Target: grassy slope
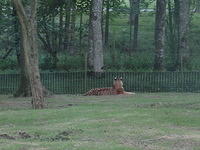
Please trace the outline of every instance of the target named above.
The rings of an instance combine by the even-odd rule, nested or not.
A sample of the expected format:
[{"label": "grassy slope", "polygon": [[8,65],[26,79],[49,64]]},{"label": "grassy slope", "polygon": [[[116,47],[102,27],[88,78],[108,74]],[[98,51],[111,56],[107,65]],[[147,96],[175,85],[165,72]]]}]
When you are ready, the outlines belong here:
[{"label": "grassy slope", "polygon": [[[0,150],[28,150],[34,149],[41,150],[45,149],[52,150],[135,150],[149,149],[168,150],[177,149],[200,150],[200,122],[199,118],[200,114],[200,103],[199,94],[184,94],[168,93],[164,94],[160,94],[137,94],[133,96],[114,96],[92,97],[71,96],[61,95],[48,99],[49,109],[36,111],[30,109],[29,100],[21,98],[19,99],[8,98],[7,96],[0,96],[0,134],[5,133],[16,138],[16,140],[0,139]],[[25,139],[19,138],[18,131],[23,131],[30,135],[31,139]],[[64,132],[62,136],[58,134]],[[68,106],[68,104],[73,104],[72,106]]]}]

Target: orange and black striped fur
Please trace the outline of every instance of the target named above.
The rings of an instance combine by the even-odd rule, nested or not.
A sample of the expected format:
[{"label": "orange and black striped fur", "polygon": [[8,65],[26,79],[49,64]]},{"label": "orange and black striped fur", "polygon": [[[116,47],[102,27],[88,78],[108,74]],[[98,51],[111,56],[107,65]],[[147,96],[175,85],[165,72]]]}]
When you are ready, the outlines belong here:
[{"label": "orange and black striped fur", "polygon": [[102,88],[98,88],[92,89],[83,95],[87,96],[91,96],[94,95],[98,96],[103,95],[114,95],[125,94],[129,95],[130,94],[135,94],[130,92],[125,92],[123,86],[122,78],[115,78],[113,82],[113,87]]}]

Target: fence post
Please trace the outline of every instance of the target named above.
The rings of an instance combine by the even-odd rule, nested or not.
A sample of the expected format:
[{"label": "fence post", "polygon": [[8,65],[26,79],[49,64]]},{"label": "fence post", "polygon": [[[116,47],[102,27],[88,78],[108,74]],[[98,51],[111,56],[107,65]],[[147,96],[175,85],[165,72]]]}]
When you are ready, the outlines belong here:
[{"label": "fence post", "polygon": [[85,79],[84,83],[85,91],[86,93],[87,85],[87,59],[88,55],[86,51],[85,56]]},{"label": "fence post", "polygon": [[184,85],[183,80],[184,74],[183,70],[184,72],[183,63],[183,58],[181,54],[181,86],[182,90],[181,91],[183,94],[184,90]]}]

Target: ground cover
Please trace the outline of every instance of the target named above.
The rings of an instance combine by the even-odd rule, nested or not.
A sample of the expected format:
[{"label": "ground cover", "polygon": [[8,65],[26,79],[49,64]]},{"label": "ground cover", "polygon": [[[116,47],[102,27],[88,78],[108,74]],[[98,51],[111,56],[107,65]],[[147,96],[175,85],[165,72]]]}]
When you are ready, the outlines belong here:
[{"label": "ground cover", "polygon": [[80,96],[58,95],[47,99],[48,109],[40,110],[31,110],[30,98],[21,98],[15,99],[11,96],[0,96],[0,149],[3,150],[157,150],[180,150],[184,149],[191,150],[200,150],[200,98],[198,93],[145,93],[131,96],[114,96],[88,97]]}]

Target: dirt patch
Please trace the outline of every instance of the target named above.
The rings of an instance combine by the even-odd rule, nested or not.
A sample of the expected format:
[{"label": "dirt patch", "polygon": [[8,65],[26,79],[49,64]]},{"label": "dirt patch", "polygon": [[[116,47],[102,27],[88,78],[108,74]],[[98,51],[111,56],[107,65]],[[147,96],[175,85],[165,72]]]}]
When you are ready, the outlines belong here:
[{"label": "dirt patch", "polygon": [[0,139],[16,140],[19,139],[33,139],[43,141],[66,141],[70,140],[70,137],[76,134],[80,134],[84,131],[80,129],[76,129],[78,130],[68,130],[60,132],[56,135],[51,137],[43,137],[37,133],[36,133],[32,135],[24,131],[20,131],[14,136],[13,136],[6,134],[0,134]]},{"label": "dirt patch", "polygon": [[11,140],[15,140],[15,137],[11,136],[7,134],[0,134],[0,139],[6,139]]},{"label": "dirt patch", "polygon": [[172,140],[177,139],[200,139],[200,135],[167,135],[169,136],[165,136],[159,137],[162,139]]},{"label": "dirt patch", "polygon": [[[4,101],[1,101],[0,104],[0,109],[6,110],[7,109],[11,109],[15,110],[20,109],[30,109],[32,108],[31,103],[31,101],[6,101],[8,102]],[[70,104],[60,104],[60,105],[53,102],[47,102],[47,105],[44,107],[48,109],[48,108],[52,109],[50,108],[66,108],[74,106],[76,106],[79,104],[68,103]]]},{"label": "dirt patch", "polygon": [[78,130],[68,130],[60,132],[54,136],[48,137],[43,137],[39,135],[33,137],[38,140],[39,139],[41,141],[66,141],[70,140],[73,135],[78,134],[80,134],[84,131],[80,129],[76,129]]},{"label": "dirt patch", "polygon": [[83,132],[83,130],[79,129],[77,130],[73,130],[63,131],[59,133],[55,136],[50,138],[52,142],[53,141],[66,141],[70,140],[70,136],[77,134],[79,134]]},{"label": "dirt patch", "polygon": [[27,139],[33,137],[31,135],[23,131],[21,131],[16,134],[18,135],[13,136],[6,134],[0,134],[0,139],[6,139],[10,140],[23,139]]},{"label": "dirt patch", "polygon": [[120,143],[129,147],[139,148],[145,150],[157,150],[162,149],[162,148],[156,145],[151,142],[145,140],[131,139],[127,138],[123,138]]},{"label": "dirt patch", "polygon": [[17,101],[2,101],[0,104],[0,108],[5,109],[15,109],[13,110],[20,109],[30,109],[31,107],[31,102],[27,101],[19,101],[15,100]]},{"label": "dirt patch", "polygon": [[152,96],[150,95],[148,96],[144,96],[144,98],[148,98],[159,99],[164,97],[153,95]]},{"label": "dirt patch", "polygon": [[177,108],[182,108],[191,109],[198,110],[200,109],[199,105],[200,107],[200,102],[196,102],[184,103],[174,103],[160,102],[156,102],[158,103],[153,103],[135,104],[135,107],[142,108],[170,108],[168,107]]},{"label": "dirt patch", "polygon": [[23,131],[21,131],[18,133],[20,138],[25,139],[31,138],[31,135]]},{"label": "dirt patch", "polygon": [[59,105],[56,107],[60,108],[64,108],[68,107],[77,106],[77,104],[67,104],[63,105]]},{"label": "dirt patch", "polygon": [[122,138],[120,143],[127,146],[132,147],[137,147],[145,150],[149,150],[162,149],[162,147],[159,147],[160,143],[170,142],[173,148],[173,150],[178,149],[189,149],[192,147],[200,147],[200,136],[199,134],[183,135],[179,135],[173,134],[175,135],[167,135],[155,138],[149,139],[142,139],[140,140],[136,138],[127,137]]},{"label": "dirt patch", "polygon": [[74,132],[70,131],[64,131],[58,134],[54,137],[51,138],[52,141],[66,141],[70,140],[69,135],[70,135]]}]

